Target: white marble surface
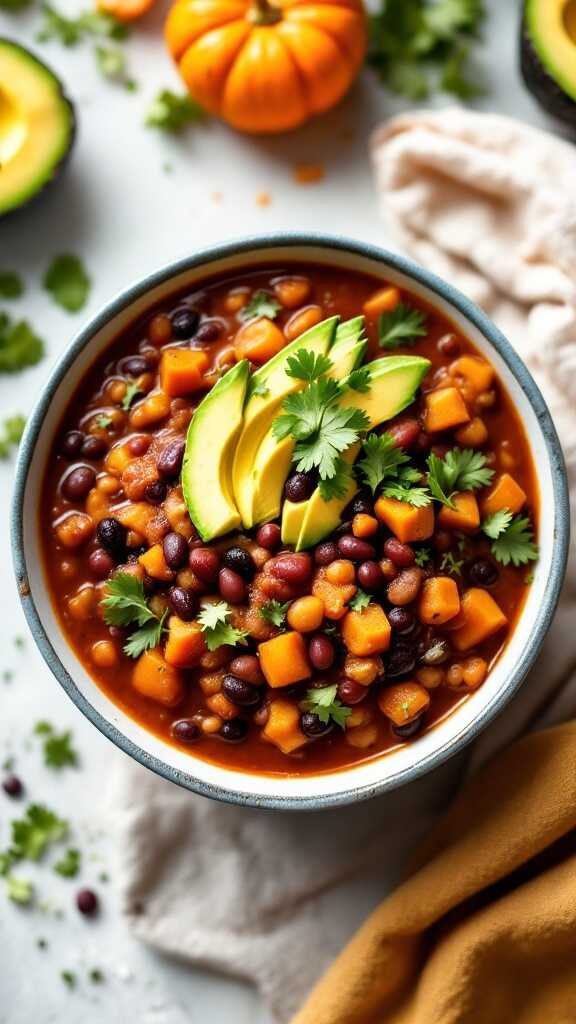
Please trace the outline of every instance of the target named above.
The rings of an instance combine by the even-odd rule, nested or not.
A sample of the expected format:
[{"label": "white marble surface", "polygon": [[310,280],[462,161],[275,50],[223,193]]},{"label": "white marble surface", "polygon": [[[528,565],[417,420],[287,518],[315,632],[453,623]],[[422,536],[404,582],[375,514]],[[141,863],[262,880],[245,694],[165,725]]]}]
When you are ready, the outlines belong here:
[{"label": "white marble surface", "polygon": [[[0,225],[0,265],[20,270],[27,280],[27,295],[13,310],[28,317],[48,343],[49,356],[40,366],[15,379],[0,379],[0,414],[29,410],[45,379],[50,360],[62,351],[77,328],[119,289],[168,260],[205,245],[239,235],[283,229],[325,230],[389,244],[377,217],[367,156],[369,129],[403,105],[383,91],[368,71],[338,111],[288,137],[265,140],[242,138],[214,122],[190,131],[178,140],[167,139],[141,126],[149,101],[161,86],[179,86],[159,37],[160,15],[157,11],[127,44],[131,68],[141,87],[133,94],[104,83],[96,71],[89,45],[65,51],[57,42],[36,49],[60,74],[77,105],[81,131],[67,174],[43,200]],[[15,673],[11,682],[0,681],[0,760],[12,753],[30,799],[45,801],[73,824],[75,839],[85,852],[82,883],[98,885],[104,909],[97,922],[81,921],[73,905],[74,882],[63,881],[46,867],[19,872],[35,878],[40,899],[48,901],[50,908],[22,910],[0,900],[0,1024],[46,1024],[63,1019],[77,1024],[118,1023],[130,1015],[146,1024],[199,1024],[209,1019],[216,1024],[264,1024],[269,1018],[249,987],[157,957],[131,940],[124,927],[114,894],[114,837],[107,829],[105,793],[120,756],[73,707],[48,672],[29,639],[20,650],[13,637],[27,634],[11,576],[7,522],[12,466],[0,463],[1,669]],[[522,85],[516,69],[518,3],[490,0],[488,31],[477,56],[491,93],[477,105],[545,125]],[[94,281],[89,306],[77,317],[56,309],[40,286],[41,276],[54,253],[68,250],[82,255]],[[73,730],[75,746],[81,751],[81,767],[55,774],[42,767],[38,741],[30,736],[35,722],[42,717]],[[39,18],[33,13],[10,17],[0,12],[0,34],[31,45]],[[323,162],[327,175],[321,186],[300,187],[293,182],[292,166],[301,162]],[[6,844],[9,819],[16,806],[0,793],[0,848]],[[375,902],[399,867],[388,863],[370,891]],[[59,976],[64,968],[77,972],[77,990],[69,992]],[[100,966],[106,979],[98,987],[87,980],[86,972]],[[349,895],[351,926],[360,914],[355,895]],[[271,204],[263,209],[255,200],[261,191],[270,192]],[[45,937],[50,948],[39,952],[36,941]],[[110,882],[96,883],[102,870],[110,873]],[[80,5],[69,0],[62,7],[76,12]],[[402,820],[396,800],[396,827]]]}]

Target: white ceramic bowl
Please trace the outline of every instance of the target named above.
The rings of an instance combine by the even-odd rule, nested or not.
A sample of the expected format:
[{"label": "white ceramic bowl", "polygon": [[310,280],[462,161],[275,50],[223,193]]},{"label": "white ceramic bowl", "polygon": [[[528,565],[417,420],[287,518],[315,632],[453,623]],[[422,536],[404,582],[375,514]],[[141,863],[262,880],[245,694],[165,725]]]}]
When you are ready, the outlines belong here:
[{"label": "white ceramic bowl", "polygon": [[[81,331],[56,366],[30,418],[20,448],[13,509],[13,542],[15,569],[25,612],[37,645],[55,676],[78,707],[116,746],[161,775],[196,792],[222,800],[281,809],[313,809],[365,799],[412,780],[439,765],[473,739],[506,704],[532,665],[551,621],[564,574],[568,542],[568,507],[565,471],[559,442],[546,405],[527,369],[495,326],[459,292],[410,261],[374,247],[343,239],[308,235],[277,235],[245,240],[205,251],[167,267],[135,285],[113,301]],[[117,706],[98,688],[65,640],[47,594],[37,525],[42,473],[69,398],[93,362],[118,334],[156,303],[215,274],[235,274],[254,265],[281,265],[288,261],[309,261],[364,272],[408,288],[438,309],[490,360],[514,401],[532,447],[540,495],[539,558],[523,612],[511,638],[484,684],[450,715],[415,741],[357,766],[313,776],[269,776],[230,770],[178,750],[146,730]]]}]

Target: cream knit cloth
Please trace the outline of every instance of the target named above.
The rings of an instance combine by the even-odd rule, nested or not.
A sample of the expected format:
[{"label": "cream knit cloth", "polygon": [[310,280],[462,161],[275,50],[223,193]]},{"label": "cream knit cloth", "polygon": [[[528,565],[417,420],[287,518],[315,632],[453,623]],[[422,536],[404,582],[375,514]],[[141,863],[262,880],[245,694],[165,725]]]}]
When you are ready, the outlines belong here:
[{"label": "cream knit cloth", "polygon": [[[369,875],[380,880],[379,898],[391,887],[409,851],[457,786],[466,761],[461,757],[416,784],[365,805],[310,815],[278,814],[219,805],[176,788],[126,760],[115,801],[125,910],[133,933],[159,950],[254,980],[278,1020],[286,1020],[370,908]],[[435,113],[405,114],[375,132],[372,151],[381,210],[397,240],[410,255],[456,285],[492,315],[530,367],[548,401],[564,445],[574,499],[576,481],[576,149],[513,120],[456,109]],[[511,705],[473,748],[473,764],[536,722],[549,723],[572,715],[576,707],[576,566],[573,560],[560,611],[537,666]]]}]

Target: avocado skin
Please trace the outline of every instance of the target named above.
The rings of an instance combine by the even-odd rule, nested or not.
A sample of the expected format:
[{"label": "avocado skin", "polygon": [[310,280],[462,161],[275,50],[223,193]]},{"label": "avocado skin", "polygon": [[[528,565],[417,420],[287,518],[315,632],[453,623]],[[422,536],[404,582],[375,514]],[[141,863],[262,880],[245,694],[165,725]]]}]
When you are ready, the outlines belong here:
[{"label": "avocado skin", "polygon": [[576,129],[576,102],[565,93],[553,77],[549,74],[533,46],[524,16],[522,21],[520,37],[520,69],[525,85],[543,109],[556,118]]},{"label": "avocado skin", "polygon": [[7,220],[32,204],[49,189],[55,181],[64,171],[70,158],[78,134],[78,122],[75,105],[66,92],[63,84],[59,77],[47,63],[28,48],[5,36],[0,36],[0,43],[9,44],[14,50],[18,50],[29,59],[33,60],[47,71],[57,85],[59,101],[66,110],[69,121],[69,131],[66,149],[48,177],[41,184],[36,192],[5,210],[0,212],[0,220]]}]

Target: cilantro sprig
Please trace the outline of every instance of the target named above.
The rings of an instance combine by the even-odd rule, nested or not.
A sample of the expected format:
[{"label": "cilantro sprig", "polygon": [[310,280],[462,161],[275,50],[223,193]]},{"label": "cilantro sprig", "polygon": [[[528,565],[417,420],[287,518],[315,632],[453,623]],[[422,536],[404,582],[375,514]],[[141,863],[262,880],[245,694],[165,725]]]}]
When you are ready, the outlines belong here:
[{"label": "cilantro sprig", "polygon": [[50,723],[45,721],[39,721],[34,728],[35,735],[43,736],[43,755],[46,766],[59,769],[68,766],[76,767],[78,763],[78,755],[72,744],[72,733],[68,730],[58,734]]},{"label": "cilantro sprig", "polygon": [[168,134],[180,134],[187,125],[200,122],[205,118],[205,110],[187,94],[177,94],[167,89],[163,89],[157,94],[148,111],[145,121],[145,125],[159,130]]},{"label": "cilantro sprig", "polygon": [[346,379],[346,384],[349,389],[362,393],[370,392],[372,376],[369,366],[362,366],[352,371]]},{"label": "cilantro sprig", "polygon": [[453,495],[458,492],[475,490],[489,485],[494,475],[494,471],[486,466],[486,457],[483,453],[474,451],[470,449],[461,449],[456,447],[447,452],[445,458],[441,459],[433,453],[428,457],[428,485],[433,497],[442,504],[454,509]]},{"label": "cilantro sprig", "polygon": [[14,373],[35,365],[41,360],[44,354],[44,342],[34,332],[26,320],[15,322],[4,312],[0,312],[0,373]]},{"label": "cilantro sprig", "polygon": [[13,271],[5,270],[0,270],[0,298],[5,299],[15,299],[20,297],[24,291],[24,285],[22,279],[19,274]]},{"label": "cilantro sprig", "polygon": [[342,704],[337,698],[337,683],[325,687],[309,689],[302,705],[304,709],[315,714],[324,725],[332,721],[344,730],[347,717],[351,714],[351,709]]},{"label": "cilantro sprig", "polygon": [[121,407],[123,411],[129,411],[135,398],[142,393],[140,389],[135,381],[130,381],[127,385],[125,394],[121,402]]},{"label": "cilantro sprig", "polygon": [[348,602],[348,607],[354,611],[361,612],[366,608],[367,608],[371,601],[371,596],[365,592],[360,588],[358,588],[355,594]]},{"label": "cilantro sprig", "polygon": [[388,432],[380,435],[371,434],[363,442],[363,458],[358,461],[357,468],[374,494],[380,489],[383,496],[408,503],[416,507],[424,507],[430,504],[431,497],[426,487],[422,486],[421,473],[409,464],[410,458],[401,448],[397,447],[393,437]]},{"label": "cilantro sprig", "polygon": [[244,323],[256,318],[265,317],[274,321],[281,308],[280,303],[272,296],[267,292],[263,290],[258,290],[252,296],[248,302],[243,306],[238,314],[240,321]]},{"label": "cilantro sprig", "polygon": [[44,287],[52,296],[56,303],[69,312],[76,312],[83,308],[88,298],[91,284],[90,279],[80,259],[74,255],[67,253],[55,257],[46,272],[43,281]]},{"label": "cilantro sprig", "polygon": [[504,566],[511,564],[516,567],[538,560],[539,555],[538,548],[534,541],[533,529],[528,517],[519,515],[513,516],[509,510],[503,509],[489,517],[482,523],[482,531],[492,540],[491,551],[495,559]]},{"label": "cilantro sprig", "polygon": [[380,347],[389,350],[394,350],[402,346],[414,345],[418,338],[426,335],[427,331],[425,313],[405,302],[400,302],[395,308],[388,312],[381,314],[378,321],[378,338]]},{"label": "cilantro sprig", "polygon": [[259,614],[264,620],[277,627],[282,627],[285,621],[287,612],[291,602],[289,601],[282,603],[274,599],[270,599],[259,608]]},{"label": "cilantro sprig", "polygon": [[138,626],[123,646],[123,650],[129,657],[137,658],[145,651],[157,646],[160,642],[165,626],[166,612],[160,617],[151,610],[146,599],[142,582],[128,573],[119,572],[107,583],[105,596],[102,602],[105,622],[109,625],[120,626]]},{"label": "cilantro sprig", "polygon": [[229,621],[232,610],[225,601],[206,603],[201,610],[198,617],[205,639],[208,650],[213,651],[224,645],[234,646],[246,643],[247,632],[231,625]]},{"label": "cilantro sprig", "polygon": [[296,353],[287,359],[286,374],[291,377],[311,383],[327,373],[333,366],[332,362],[326,354],[312,352],[305,349],[299,349]]}]

